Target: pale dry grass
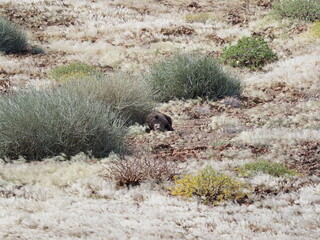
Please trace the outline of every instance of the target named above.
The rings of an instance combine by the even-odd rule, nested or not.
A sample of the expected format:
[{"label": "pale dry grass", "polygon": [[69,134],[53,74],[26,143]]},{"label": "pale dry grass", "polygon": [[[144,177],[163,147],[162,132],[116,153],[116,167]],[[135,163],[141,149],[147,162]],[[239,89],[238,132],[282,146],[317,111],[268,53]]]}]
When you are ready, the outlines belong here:
[{"label": "pale dry grass", "polygon": [[241,143],[245,143],[255,145],[265,145],[280,144],[293,145],[305,142],[310,141],[320,142],[320,131],[318,130],[305,129],[299,130],[294,130],[286,128],[257,128],[250,131],[244,131],[240,133],[237,137],[233,139],[236,142]]},{"label": "pale dry grass", "polygon": [[270,87],[273,84],[277,82],[282,82],[286,83],[290,86],[297,88],[301,90],[318,90],[320,85],[320,55],[319,57],[320,47],[315,47],[312,53],[277,62],[270,66],[272,70],[265,74],[259,73],[251,77],[244,79],[245,83],[249,86],[255,85],[258,86]]},{"label": "pale dry grass", "polygon": [[[319,191],[320,184],[303,187],[298,191],[287,194],[281,194],[275,197],[268,197],[264,200],[257,200],[253,205],[243,206],[232,204],[225,206],[212,208],[204,205],[199,205],[195,201],[187,202],[167,195],[161,190],[156,191],[152,184],[146,183],[137,188],[115,190],[113,184],[98,177],[79,170],[89,165],[81,161],[72,163],[52,163],[51,167],[41,163],[35,172],[35,167],[26,164],[10,165],[1,165],[4,173],[13,168],[22,171],[30,170],[30,181],[23,180],[23,184],[18,188],[13,187],[10,179],[2,179],[0,190],[1,194],[12,193],[11,197],[0,199],[1,213],[0,223],[1,227],[0,238],[5,239],[13,239],[17,238],[26,239],[56,239],[104,239],[107,234],[109,239],[140,239],[144,238],[153,239],[212,239],[212,237],[227,239],[241,238],[260,239],[266,239],[276,235],[278,239],[301,239],[306,236],[310,239],[317,239],[320,209],[318,205],[320,200]],[[54,179],[63,172],[70,177],[70,181],[63,185],[58,185],[53,181],[47,181],[46,187],[34,184],[32,179],[36,179],[38,172],[47,172],[47,179]],[[255,178],[256,184],[263,183],[272,186],[282,180],[262,176]],[[101,164],[91,164],[90,169],[101,169]],[[6,176],[10,176],[13,171],[9,171]]]},{"label": "pale dry grass", "polygon": [[276,102],[269,102],[259,106],[244,111],[250,120],[250,125],[257,125],[262,126],[268,128],[277,128],[282,127],[286,128],[313,129],[319,129],[319,114],[320,102],[315,99],[303,101],[299,103],[289,102],[274,103]]},{"label": "pale dry grass", "polygon": [[[32,43],[42,46],[48,54],[44,56],[0,56],[0,70],[6,72],[5,78],[10,79],[16,89],[31,86],[41,88],[50,85],[47,75],[51,68],[75,61],[80,61],[100,68],[106,72],[110,68],[137,73],[145,70],[146,66],[162,57],[178,52],[198,52],[213,55],[220,52],[224,46],[254,32],[265,32],[269,27],[276,38],[270,45],[280,54],[280,61],[265,67],[265,72],[251,73],[243,71],[244,95],[269,101],[248,109],[240,109],[245,119],[224,112],[212,118],[212,126],[206,126],[207,130],[227,132],[236,129],[232,134],[237,134],[230,142],[233,146],[220,152],[224,155],[218,160],[217,155],[209,153],[209,160],[189,159],[186,171],[193,174],[207,166],[234,176],[233,168],[246,163],[261,160],[284,162],[288,159],[287,150],[306,141],[320,142],[319,105],[320,73],[319,40],[310,38],[304,34],[288,35],[301,23],[264,17],[268,10],[255,7],[258,0],[212,0],[201,0],[196,2],[202,6],[200,10],[191,10],[187,5],[194,1],[176,0],[157,1],[149,0],[136,1],[132,0],[60,1],[28,0],[15,1],[0,0],[0,14],[11,8],[14,15],[13,20],[24,26]],[[170,196],[166,190],[170,182],[158,184],[149,180],[134,188],[116,188],[114,182],[103,179],[109,159],[95,160],[81,155],[68,162],[62,157],[31,164],[18,162],[0,165],[0,239],[175,239],[268,239],[290,240],[319,239],[320,216],[320,188],[319,179],[315,177],[297,177],[296,188],[288,193],[281,193],[275,196],[267,195],[262,198],[255,195],[253,204],[241,205],[231,203],[213,208],[199,204],[193,199],[189,202]],[[193,117],[202,99],[184,101],[173,101],[159,106],[158,110],[170,113],[177,125]],[[279,189],[288,185],[292,180],[259,174],[251,178],[242,180],[259,187]],[[278,94],[280,101],[274,102],[268,91],[279,83],[285,83],[289,88],[305,94],[306,98],[296,102],[285,102],[288,92]],[[251,12],[248,25],[244,24],[232,26],[226,19],[230,11],[238,9],[241,17],[244,12]],[[185,15],[198,12],[209,13],[213,18],[205,22],[186,23]],[[174,29],[181,26],[194,29],[196,33],[189,35],[162,35],[161,29]],[[238,148],[249,145],[260,147],[267,146],[269,151],[261,156],[252,152],[249,148]],[[151,133],[150,138],[157,137],[160,142],[170,137],[170,133]],[[131,131],[143,138],[143,127],[137,127]],[[224,39],[226,43],[219,44],[212,39],[214,35]],[[210,108],[201,108],[202,113],[210,112]],[[252,4],[246,7],[246,1]]]},{"label": "pale dry grass", "polygon": [[212,121],[210,125],[210,127],[214,130],[218,130],[226,132],[234,132],[241,131],[242,127],[241,125],[242,125],[239,119],[230,117],[225,114],[223,114],[221,115],[212,117]]},{"label": "pale dry grass", "polygon": [[[207,23],[189,23],[185,22],[185,15],[191,10],[186,6],[193,1],[164,1],[156,2],[148,0],[138,1],[125,1],[121,0],[113,1],[64,1],[64,3],[53,1],[49,3],[45,1],[35,0],[30,1],[26,0],[17,2],[7,1],[2,1],[2,4],[13,12],[18,12],[20,19],[15,19],[19,24],[23,24],[27,30],[42,21],[41,29],[36,28],[28,31],[31,38],[36,41],[37,36],[47,41],[44,45],[48,52],[56,51],[65,52],[77,59],[103,67],[117,67],[131,70],[148,62],[158,56],[179,50],[204,52],[221,50],[221,46],[213,43],[207,36],[213,33],[230,40],[236,40],[251,33],[244,28],[232,27],[223,20],[224,11],[241,6],[246,2],[242,0],[224,1],[217,1],[212,2],[204,0],[198,2],[204,12],[209,12],[216,18]],[[196,33],[190,36],[180,35],[174,35],[166,36],[161,33],[161,29],[172,29],[181,26],[185,26],[194,29]],[[75,24],[69,24],[67,20],[72,20]],[[53,15],[56,10],[59,14]],[[42,19],[41,14],[46,16]]]}]

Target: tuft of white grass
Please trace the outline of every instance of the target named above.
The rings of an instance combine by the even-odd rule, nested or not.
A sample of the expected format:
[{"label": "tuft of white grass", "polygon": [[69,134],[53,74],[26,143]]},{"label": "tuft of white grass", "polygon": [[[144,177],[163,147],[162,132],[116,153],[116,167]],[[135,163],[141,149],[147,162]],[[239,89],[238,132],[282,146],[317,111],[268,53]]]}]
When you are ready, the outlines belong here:
[{"label": "tuft of white grass", "polygon": [[221,239],[233,239],[237,238],[252,239],[264,239],[277,236],[277,239],[301,239],[305,237],[309,239],[317,239],[320,210],[317,203],[318,199],[317,193],[319,186],[309,186],[293,194],[267,198],[264,202],[262,202],[247,206],[232,204],[225,206],[211,207],[166,196],[158,192],[140,189],[122,190],[115,191],[107,198],[100,198],[82,197],[78,195],[62,195],[42,201],[32,199],[16,198],[0,199],[1,214],[0,223],[1,229],[0,238],[6,236],[12,239],[19,237],[29,239],[32,235],[32,239],[105,239],[105,235],[110,239],[210,239],[214,238]]},{"label": "tuft of white grass", "polygon": [[244,37],[248,37],[252,34],[251,33],[250,31],[246,29],[242,29],[237,26],[233,26],[233,27],[228,26],[228,27],[221,29],[217,30],[216,33],[218,36],[224,39],[234,40],[238,40]]},{"label": "tuft of white grass", "polygon": [[222,115],[212,117],[210,127],[214,130],[218,130],[226,132],[236,132],[242,129],[241,123],[239,119],[230,117],[226,114],[222,114]]},{"label": "tuft of white grass", "polygon": [[250,91],[250,86],[260,86],[269,87],[273,84],[277,82],[284,82],[289,86],[294,87],[301,90],[314,91],[314,90],[318,91],[320,88],[320,54],[319,56],[320,48],[318,47],[314,49],[314,53],[304,55],[285,60],[280,61],[269,66],[270,67],[274,67],[274,69],[267,73],[258,73],[251,77],[244,79],[244,81],[247,86],[248,87],[246,91]]},{"label": "tuft of white grass", "polygon": [[[100,176],[104,174],[104,164],[108,164],[107,158],[102,163],[89,159],[83,155],[78,155],[69,162],[57,159],[48,159],[44,162],[34,163],[21,163],[17,162],[9,164],[0,163],[0,239],[14,239],[19,237],[25,239],[105,239],[106,235],[110,239],[233,239],[237,238],[250,239],[264,239],[276,236],[279,240],[292,239],[317,239],[320,213],[319,203],[320,189],[319,180],[314,180],[314,185],[308,185],[288,194],[282,194],[275,196],[268,196],[264,199],[257,199],[252,205],[241,205],[229,203],[223,206],[212,207],[200,204],[195,201],[185,201],[177,197],[169,196],[167,189],[167,184],[144,183],[137,187],[116,189],[114,183],[105,180]],[[284,179],[260,175],[252,179],[253,182],[277,187]]]},{"label": "tuft of white grass", "polygon": [[239,143],[245,143],[253,145],[263,145],[278,144],[295,145],[307,141],[313,141],[320,142],[320,131],[316,130],[308,129],[296,130],[284,128],[271,128],[273,129],[265,128],[257,128],[255,129],[241,132],[237,137],[233,138],[233,141]]}]

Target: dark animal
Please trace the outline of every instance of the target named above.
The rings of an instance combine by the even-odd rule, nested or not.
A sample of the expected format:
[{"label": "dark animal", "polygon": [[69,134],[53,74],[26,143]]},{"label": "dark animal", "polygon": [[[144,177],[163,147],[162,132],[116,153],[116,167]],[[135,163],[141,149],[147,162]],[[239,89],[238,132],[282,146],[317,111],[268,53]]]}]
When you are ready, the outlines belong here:
[{"label": "dark animal", "polygon": [[160,131],[174,131],[174,129],[172,127],[172,119],[168,116],[164,114],[157,112],[156,113],[152,113],[147,116],[146,122],[149,128],[149,130]]}]

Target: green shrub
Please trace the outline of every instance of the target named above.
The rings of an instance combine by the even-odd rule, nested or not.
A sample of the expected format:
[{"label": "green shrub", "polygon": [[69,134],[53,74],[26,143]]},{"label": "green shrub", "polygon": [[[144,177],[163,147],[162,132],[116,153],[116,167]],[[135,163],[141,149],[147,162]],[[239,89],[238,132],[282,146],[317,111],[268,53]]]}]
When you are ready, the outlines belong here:
[{"label": "green shrub", "polygon": [[193,196],[199,197],[201,201],[205,204],[212,204],[216,205],[222,202],[229,200],[240,200],[246,197],[246,195],[243,190],[244,190],[245,186],[244,184],[226,175],[219,173],[215,172],[211,167],[207,167],[200,172],[195,176],[190,175],[186,175],[182,178],[175,181],[175,184],[170,190],[173,195],[189,198]]},{"label": "green shrub", "polygon": [[285,176],[293,176],[297,174],[296,171],[290,169],[285,166],[284,164],[280,163],[274,163],[267,161],[257,161],[259,162],[249,163],[245,164],[237,169],[241,175],[248,176],[250,176],[259,173],[263,173],[268,174],[272,176],[278,177]]},{"label": "green shrub", "polygon": [[247,67],[251,69],[251,70],[255,70],[260,68],[266,64],[271,62],[277,60],[277,54],[272,51],[269,47],[266,41],[264,41],[262,37],[256,36],[250,37],[245,37],[240,40],[236,45],[232,46],[228,46],[224,48],[221,58],[224,63],[230,65],[234,67]]},{"label": "green shrub", "polygon": [[102,76],[102,73],[93,67],[89,65],[81,63],[76,62],[65,66],[61,66],[53,68],[50,73],[50,76],[55,80],[59,82],[67,82],[65,81],[80,79],[98,75],[98,76]]},{"label": "green shrub", "polygon": [[320,0],[278,0],[277,2],[273,4],[273,12],[278,15],[284,18],[290,18],[303,20],[312,21],[316,20],[320,20]]},{"label": "green shrub", "polygon": [[155,64],[151,67],[149,72],[146,76],[153,89],[157,94],[156,96],[159,101],[168,101],[174,99],[191,99],[201,97],[212,100],[224,97],[224,96],[239,95],[241,91],[241,84],[236,78],[223,71],[221,66],[212,58],[208,56],[190,55],[176,55],[168,59]]},{"label": "green shrub", "polygon": [[61,153],[71,156],[81,152],[90,152],[97,157],[103,157],[108,155],[110,151],[121,152],[124,147],[124,139],[126,132],[123,121],[119,119],[118,115],[99,102],[87,96],[82,96],[61,88],[56,90],[23,92],[0,98],[0,157],[18,158],[20,155],[26,157],[30,161],[57,155]]},{"label": "green shrub", "polygon": [[119,112],[123,119],[125,119],[127,124],[131,124],[136,122],[141,124],[145,123],[146,118],[149,113],[153,111],[155,104],[154,105],[153,94],[151,88],[144,79],[140,78],[124,73],[115,73],[117,74],[108,75],[101,77],[97,76],[93,76],[86,79],[81,79],[78,81],[71,81],[63,85],[63,87],[67,88],[71,91],[76,91],[82,95],[91,95],[104,104],[111,107],[115,111]]},{"label": "green shrub", "polygon": [[26,51],[28,45],[27,41],[26,34],[21,30],[14,24],[1,17],[0,18],[0,51],[6,53],[4,54],[17,53],[22,53]]}]

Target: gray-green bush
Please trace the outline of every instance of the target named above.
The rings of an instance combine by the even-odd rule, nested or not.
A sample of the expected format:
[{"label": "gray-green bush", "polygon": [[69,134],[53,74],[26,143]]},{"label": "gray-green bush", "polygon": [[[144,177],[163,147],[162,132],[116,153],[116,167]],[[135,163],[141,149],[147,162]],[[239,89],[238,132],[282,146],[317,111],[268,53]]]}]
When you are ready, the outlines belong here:
[{"label": "gray-green bush", "polygon": [[14,24],[2,17],[0,17],[0,51],[6,53],[4,54],[17,53],[22,53],[26,51],[27,50],[28,42],[26,36],[26,34]]},{"label": "gray-green bush", "polygon": [[71,156],[81,152],[91,152],[92,156],[101,157],[107,156],[111,151],[120,152],[125,149],[124,138],[126,133],[126,129],[123,122],[118,115],[96,100],[88,96],[83,96],[79,95],[74,92],[69,92],[62,88],[53,90],[41,91],[32,90],[32,91],[17,93],[7,97],[0,98],[0,158],[9,157],[13,159],[23,156],[30,161],[36,160],[40,160],[45,157],[55,156],[61,153]]},{"label": "gray-green bush", "polygon": [[86,78],[80,79],[77,81],[71,81],[67,82],[62,86],[70,91],[75,91],[82,95],[90,95],[119,113],[123,119],[125,119],[127,124],[131,124],[136,122],[142,124],[144,123],[148,114],[153,111],[155,104],[153,99],[154,95],[149,84],[144,79],[125,73],[116,73],[100,77],[102,76],[93,76]]},{"label": "gray-green bush", "polygon": [[273,4],[273,12],[278,15],[285,18],[290,18],[303,20],[310,21],[320,20],[320,0],[279,0]]},{"label": "gray-green bush", "polygon": [[151,66],[149,72],[145,77],[150,83],[156,94],[157,99],[161,101],[168,101],[174,99],[191,99],[199,97],[206,98],[212,100],[221,98],[225,96],[239,95],[241,92],[241,85],[239,80],[235,77],[225,72],[215,59],[209,56],[191,55],[181,54],[162,61]]}]

